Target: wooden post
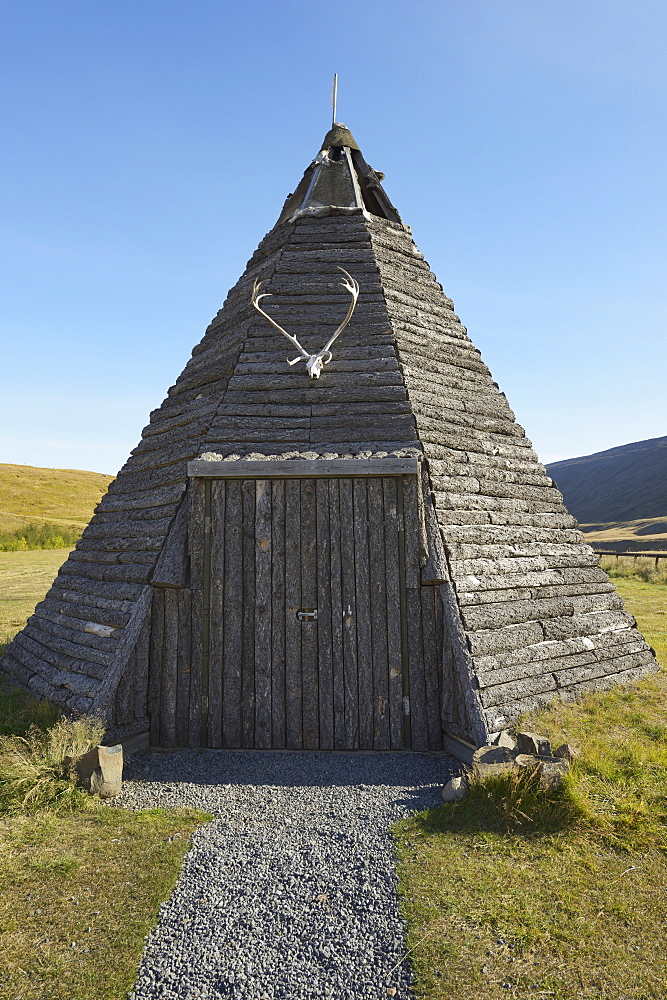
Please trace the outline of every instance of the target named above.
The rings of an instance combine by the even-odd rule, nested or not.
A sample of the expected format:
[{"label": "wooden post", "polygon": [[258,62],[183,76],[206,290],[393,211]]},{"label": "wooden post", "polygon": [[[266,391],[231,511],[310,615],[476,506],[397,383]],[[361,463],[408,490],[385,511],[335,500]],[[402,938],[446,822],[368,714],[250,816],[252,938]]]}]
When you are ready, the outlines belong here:
[{"label": "wooden post", "polygon": [[397,512],[399,539],[399,561],[401,649],[402,673],[403,715],[403,729],[404,749],[411,749],[410,685],[409,672],[408,616],[407,601],[406,578],[405,530],[403,480],[401,476],[397,481]]},{"label": "wooden post", "polygon": [[209,676],[210,654],[210,607],[211,585],[211,511],[212,483],[211,479],[205,479],[204,513],[203,587],[202,634],[201,704],[201,744],[204,748],[209,745]]}]

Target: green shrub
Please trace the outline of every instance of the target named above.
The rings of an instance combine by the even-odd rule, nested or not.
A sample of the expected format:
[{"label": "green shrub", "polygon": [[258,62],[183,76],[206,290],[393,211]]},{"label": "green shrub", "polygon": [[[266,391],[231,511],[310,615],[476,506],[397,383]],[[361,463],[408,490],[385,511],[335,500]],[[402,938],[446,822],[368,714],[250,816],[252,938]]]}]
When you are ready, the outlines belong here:
[{"label": "green shrub", "polygon": [[81,535],[81,529],[70,525],[59,525],[49,522],[32,522],[12,531],[0,531],[0,551],[20,551],[42,549],[54,549],[74,546]]},{"label": "green shrub", "polygon": [[80,756],[101,742],[105,731],[104,724],[96,717],[83,717],[73,720],[62,718],[46,732],[32,725],[24,736],[12,735],[0,735],[0,812],[18,812],[26,808],[35,809],[73,807],[80,804],[85,794],[76,785],[76,775],[69,771],[67,759]]}]

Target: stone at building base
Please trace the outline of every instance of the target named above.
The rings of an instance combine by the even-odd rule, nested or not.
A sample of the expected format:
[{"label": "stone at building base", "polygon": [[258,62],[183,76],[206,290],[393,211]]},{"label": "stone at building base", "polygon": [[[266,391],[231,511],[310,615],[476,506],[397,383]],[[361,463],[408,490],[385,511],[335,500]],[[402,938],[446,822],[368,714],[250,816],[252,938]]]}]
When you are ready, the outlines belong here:
[{"label": "stone at building base", "polygon": [[465,797],[469,790],[469,778],[465,775],[459,775],[451,778],[442,789],[442,797],[445,802],[450,802],[459,801]]},{"label": "stone at building base", "polygon": [[103,798],[111,798],[117,796],[122,789],[123,749],[122,744],[112,746],[97,746],[78,758],[66,761],[70,769],[76,772],[78,785]]},{"label": "stone at building base", "polygon": [[535,733],[519,731],[516,735],[516,743],[517,751],[521,754],[532,754],[538,756],[552,756],[550,742],[547,738]]},{"label": "stone at building base", "polygon": [[578,748],[566,743],[564,743],[554,750],[553,756],[565,760],[570,764],[571,764],[580,756],[581,752]]},{"label": "stone at building base", "polygon": [[515,757],[515,761],[517,768],[522,769],[535,770],[539,767],[540,761],[540,757],[532,753],[517,753]]},{"label": "stone at building base", "polygon": [[[485,746],[478,749],[473,756],[473,773],[476,778],[484,778],[510,773],[533,772],[538,774],[540,787],[546,790],[552,790],[561,786],[570,766],[570,762],[563,749],[563,756],[552,755],[550,745],[548,740],[535,734],[517,734],[524,738],[517,741],[517,749],[503,746]],[[518,752],[518,747],[523,746],[538,747],[549,752]],[[443,788],[443,798],[448,787]]]},{"label": "stone at building base", "polygon": [[507,747],[491,746],[482,746],[474,753],[472,762],[473,772],[477,778],[484,778],[511,772],[516,769],[515,752]]},{"label": "stone at building base", "polygon": [[566,760],[553,758],[552,760],[542,760],[539,765],[539,775],[540,787],[549,792],[562,786],[563,780],[569,769],[569,765]]},{"label": "stone at building base", "polygon": [[506,748],[514,751],[517,747],[517,740],[506,730],[502,730],[493,741],[493,745]]}]

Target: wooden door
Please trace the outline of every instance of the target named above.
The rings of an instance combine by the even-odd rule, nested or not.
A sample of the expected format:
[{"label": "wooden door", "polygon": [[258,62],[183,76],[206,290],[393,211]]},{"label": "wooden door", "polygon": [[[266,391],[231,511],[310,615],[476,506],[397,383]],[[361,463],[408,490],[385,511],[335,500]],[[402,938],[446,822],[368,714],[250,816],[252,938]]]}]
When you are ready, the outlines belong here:
[{"label": "wooden door", "polygon": [[[208,745],[255,748],[393,750],[413,747],[412,728],[420,750],[431,745],[423,721],[426,694],[421,615],[414,623],[420,634],[411,640],[406,565],[413,538],[406,546],[403,477],[368,478],[242,479],[215,480],[211,484],[210,620],[208,680]],[[411,682],[417,689],[417,705],[411,697]]]},{"label": "wooden door", "polygon": [[424,559],[416,474],[299,478],[200,478],[191,483],[189,538],[191,576],[181,591],[155,590],[152,616],[149,696],[152,740],[155,744],[243,748],[326,750],[441,750],[440,689],[443,626],[438,587],[421,586],[420,567]]}]

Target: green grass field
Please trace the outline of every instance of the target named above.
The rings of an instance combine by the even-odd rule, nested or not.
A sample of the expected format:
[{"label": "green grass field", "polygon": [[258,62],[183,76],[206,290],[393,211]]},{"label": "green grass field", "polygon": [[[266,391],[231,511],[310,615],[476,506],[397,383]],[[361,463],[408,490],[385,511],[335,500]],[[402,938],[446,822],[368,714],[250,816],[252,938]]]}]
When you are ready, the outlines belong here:
[{"label": "green grass field", "polygon": [[[526,727],[550,736],[555,745],[565,740],[578,746],[582,753],[564,792],[550,796],[506,779],[477,788],[462,803],[442,805],[396,826],[400,884],[409,931],[409,946],[417,975],[417,995],[424,1000],[492,1000],[499,997],[601,1000],[664,1000],[667,995],[667,953],[664,930],[667,918],[667,674],[664,670],[630,689],[615,689],[571,705],[558,705],[523,721]],[[667,666],[667,585],[620,578],[614,581],[648,641]]]},{"label": "green grass field", "polygon": [[123,1000],[134,981],[146,934],[155,925],[159,905],[171,894],[194,828],[209,818],[193,810],[132,812],[108,807],[91,798],[88,805],[71,813],[43,809],[31,815],[0,817],[0,996],[13,1000]]},{"label": "green grass field", "polygon": [[38,602],[44,598],[60,567],[67,557],[69,549],[0,552],[0,656],[13,637],[24,625]]}]

